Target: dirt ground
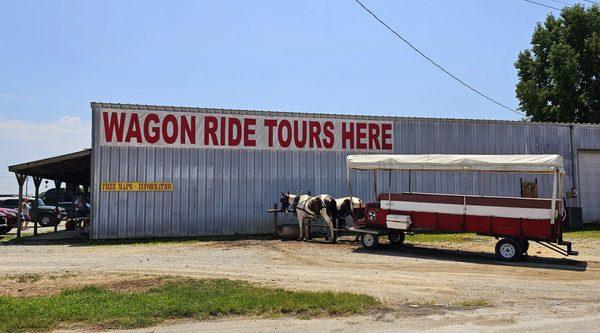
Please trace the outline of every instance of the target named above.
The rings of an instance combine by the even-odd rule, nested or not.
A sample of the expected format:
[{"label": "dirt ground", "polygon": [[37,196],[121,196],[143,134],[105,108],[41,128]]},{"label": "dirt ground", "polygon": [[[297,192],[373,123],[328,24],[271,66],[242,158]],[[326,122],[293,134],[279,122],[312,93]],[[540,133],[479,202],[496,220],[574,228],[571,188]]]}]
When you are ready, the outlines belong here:
[{"label": "dirt ground", "polygon": [[[59,245],[25,244],[0,244],[0,294],[24,296],[58,292],[65,287],[94,283],[120,290],[134,289],[142,285],[161,284],[160,276],[173,275],[197,277],[220,277],[252,281],[261,284],[291,289],[344,291],[370,294],[382,300],[391,310],[347,318],[297,319],[235,319],[199,322],[188,321],[166,323],[157,327],[141,329],[137,332],[214,331],[263,331],[296,332],[308,330],[335,331],[377,330],[382,331],[419,330],[450,331],[529,331],[556,330],[576,332],[594,330],[600,325],[600,240],[578,239],[574,248],[580,251],[580,256],[563,258],[534,244],[527,260],[511,264],[499,262],[493,254],[493,240],[448,244],[411,244],[408,236],[408,245],[397,249],[384,246],[378,250],[366,250],[347,239],[338,244],[271,240],[248,240],[215,242],[195,241],[116,245],[64,244]],[[144,283],[131,283],[132,278]]]}]

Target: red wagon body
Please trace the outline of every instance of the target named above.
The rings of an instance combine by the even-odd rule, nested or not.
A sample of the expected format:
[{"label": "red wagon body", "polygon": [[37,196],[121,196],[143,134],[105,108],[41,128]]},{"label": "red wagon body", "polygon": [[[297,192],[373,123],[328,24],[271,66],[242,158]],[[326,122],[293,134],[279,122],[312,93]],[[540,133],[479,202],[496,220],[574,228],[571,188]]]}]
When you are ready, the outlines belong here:
[{"label": "red wagon body", "polygon": [[[549,216],[545,218],[537,218],[550,213],[551,207],[551,199],[539,199],[483,196],[466,196],[419,193],[409,193],[395,194],[383,193],[378,196],[377,202],[367,204],[365,219],[357,221],[358,226],[387,229],[387,215],[395,215],[410,216],[410,224],[406,231],[433,231],[466,232],[475,233],[483,235],[503,237],[517,237],[552,242],[562,241],[562,216],[559,215],[553,225]],[[498,214],[477,215],[469,212],[469,207],[478,212],[497,212]],[[466,197],[466,214],[460,213],[456,210],[464,210]],[[558,212],[562,211],[560,202],[557,202]],[[409,209],[411,205],[422,206]],[[396,203],[399,209],[393,209]],[[503,215],[502,210],[507,211]]]}]

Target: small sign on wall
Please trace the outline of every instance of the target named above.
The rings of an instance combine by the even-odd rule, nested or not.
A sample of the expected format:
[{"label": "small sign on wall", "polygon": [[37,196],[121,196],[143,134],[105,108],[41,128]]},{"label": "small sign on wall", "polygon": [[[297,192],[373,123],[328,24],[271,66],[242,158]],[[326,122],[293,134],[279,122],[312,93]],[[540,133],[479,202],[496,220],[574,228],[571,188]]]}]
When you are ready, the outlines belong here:
[{"label": "small sign on wall", "polygon": [[173,191],[173,183],[169,182],[101,182],[101,191],[105,192],[116,191],[135,192],[142,191],[146,191],[169,192]]}]

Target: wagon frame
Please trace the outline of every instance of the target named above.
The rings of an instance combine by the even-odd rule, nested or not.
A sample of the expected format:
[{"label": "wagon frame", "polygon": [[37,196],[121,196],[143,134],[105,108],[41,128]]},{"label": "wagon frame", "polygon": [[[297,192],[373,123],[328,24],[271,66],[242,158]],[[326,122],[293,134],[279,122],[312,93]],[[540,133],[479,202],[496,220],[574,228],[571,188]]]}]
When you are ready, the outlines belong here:
[{"label": "wagon frame", "polygon": [[[351,198],[352,194],[351,170],[373,171],[374,189],[377,199],[367,205],[364,219],[356,221],[357,226],[349,230],[361,235],[363,246],[369,248],[378,246],[380,236],[387,235],[392,244],[403,244],[405,232],[410,234],[425,230],[434,231],[473,232],[480,235],[491,236],[499,240],[496,246],[496,254],[503,261],[513,261],[519,259],[529,249],[529,241],[533,241],[566,256],[579,254],[571,249],[572,244],[562,239],[562,226],[565,215],[562,200],[557,197],[563,192],[563,178],[565,174],[562,157],[558,155],[350,155],[347,159],[347,179]],[[467,182],[465,177],[465,193],[461,195],[407,192],[391,194],[391,175],[392,171],[430,171],[512,173],[544,174],[553,176],[552,199],[537,199],[513,197],[478,196],[466,194]],[[377,183],[377,171],[387,172],[389,176],[389,193],[378,194]]]}]

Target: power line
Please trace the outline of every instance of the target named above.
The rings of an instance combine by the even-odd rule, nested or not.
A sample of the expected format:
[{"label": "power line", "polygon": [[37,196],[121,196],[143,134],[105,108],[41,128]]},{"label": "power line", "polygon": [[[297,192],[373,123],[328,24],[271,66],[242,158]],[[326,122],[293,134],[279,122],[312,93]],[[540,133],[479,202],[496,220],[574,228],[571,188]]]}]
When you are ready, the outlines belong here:
[{"label": "power line", "polygon": [[570,6],[571,4],[564,1],[556,0],[548,0],[556,3],[559,3],[565,5]]},{"label": "power line", "polygon": [[511,108],[499,102],[476,89],[444,68],[429,57],[417,48],[410,42],[403,37],[383,21],[360,1],[359,0],[355,0],[360,6],[374,18],[391,32],[399,38],[411,48],[435,66],[442,71],[472,91],[483,97],[488,100],[500,106],[505,109],[522,116],[525,115],[521,112]]},{"label": "power line", "polygon": [[534,1],[530,0],[524,0],[524,1],[541,6],[552,9],[561,11],[561,9],[553,6],[548,5]]},{"label": "power line", "polygon": [[590,0],[582,0],[589,3],[598,4],[600,4],[600,2],[598,2]]}]

